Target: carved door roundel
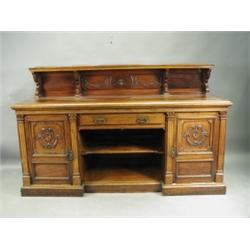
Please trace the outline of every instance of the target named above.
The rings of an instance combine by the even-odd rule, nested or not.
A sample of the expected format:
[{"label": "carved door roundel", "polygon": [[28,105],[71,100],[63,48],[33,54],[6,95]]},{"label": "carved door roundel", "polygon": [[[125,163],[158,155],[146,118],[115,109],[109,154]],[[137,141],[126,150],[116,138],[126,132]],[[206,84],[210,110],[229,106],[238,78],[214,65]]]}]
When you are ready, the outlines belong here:
[{"label": "carved door roundel", "polygon": [[59,135],[55,133],[54,129],[49,127],[45,127],[47,128],[42,128],[40,132],[37,135],[37,140],[39,140],[39,141],[44,148],[49,149],[56,147],[57,143],[58,145]]},{"label": "carved door roundel", "polygon": [[183,135],[183,136],[186,140],[191,146],[199,146],[204,144],[208,136],[208,132],[207,131],[203,126],[198,124],[199,125],[193,125],[186,130]]}]

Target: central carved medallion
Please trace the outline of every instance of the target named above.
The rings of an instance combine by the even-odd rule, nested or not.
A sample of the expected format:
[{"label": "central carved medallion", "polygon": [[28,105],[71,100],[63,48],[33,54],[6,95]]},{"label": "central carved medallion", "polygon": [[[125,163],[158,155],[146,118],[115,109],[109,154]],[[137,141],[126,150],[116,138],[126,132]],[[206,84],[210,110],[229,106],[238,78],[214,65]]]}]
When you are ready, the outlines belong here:
[{"label": "central carved medallion", "polygon": [[120,79],[114,84],[120,86],[124,86],[125,84],[125,80],[124,79]]},{"label": "central carved medallion", "polygon": [[37,140],[39,140],[39,141],[44,148],[49,149],[56,147],[57,143],[58,145],[59,135],[57,134],[55,134],[54,129],[53,129],[49,127],[45,128],[41,128],[43,129],[37,134]]},{"label": "central carved medallion", "polygon": [[186,140],[191,146],[199,146],[204,144],[208,136],[208,132],[204,129],[202,125],[193,125],[187,129],[184,133],[183,136]]}]

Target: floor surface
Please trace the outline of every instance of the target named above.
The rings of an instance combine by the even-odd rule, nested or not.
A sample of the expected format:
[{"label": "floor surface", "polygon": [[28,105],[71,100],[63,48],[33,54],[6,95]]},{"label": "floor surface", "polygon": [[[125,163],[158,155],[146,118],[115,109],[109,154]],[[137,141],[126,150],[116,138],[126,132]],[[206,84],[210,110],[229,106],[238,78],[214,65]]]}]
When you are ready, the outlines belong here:
[{"label": "floor surface", "polygon": [[52,197],[20,197],[21,175],[20,164],[16,162],[14,163],[5,164],[0,172],[0,217],[250,217],[250,163],[248,154],[227,154],[225,164],[225,180],[227,187],[227,195],[222,195],[164,196],[159,193],[127,193],[87,194],[83,197],[76,198]]}]

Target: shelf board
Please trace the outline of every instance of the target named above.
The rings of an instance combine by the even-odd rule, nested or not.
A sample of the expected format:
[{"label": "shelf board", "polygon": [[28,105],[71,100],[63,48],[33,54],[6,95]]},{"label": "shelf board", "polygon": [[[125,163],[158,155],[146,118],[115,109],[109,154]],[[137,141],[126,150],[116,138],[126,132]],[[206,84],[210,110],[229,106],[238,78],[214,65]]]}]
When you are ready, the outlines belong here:
[{"label": "shelf board", "polygon": [[85,188],[87,192],[139,192],[143,191],[150,192],[156,192],[161,190],[161,184],[160,169],[152,166],[138,167],[110,166],[100,166],[96,167],[89,167],[86,172],[85,179]]},{"label": "shelf board", "polygon": [[83,155],[94,154],[128,154],[135,153],[133,154],[140,153],[156,153],[161,154],[164,152],[163,151],[160,147],[143,145],[114,145],[110,146],[96,146],[86,147],[86,148],[81,150],[81,154]]},{"label": "shelf board", "polygon": [[90,182],[86,182],[84,186],[85,192],[92,193],[96,192],[101,193],[117,193],[117,192],[121,193],[130,192],[128,193],[135,192],[159,192],[162,190],[162,186],[160,182],[150,183],[151,182],[139,183],[133,183],[129,182],[125,183],[126,182],[118,183],[112,183],[106,182],[100,183]]},{"label": "shelf board", "polygon": [[120,155],[102,154],[100,155],[90,155],[84,158],[85,165],[84,178],[85,191],[90,192],[147,192],[156,192],[161,190],[162,170],[162,155],[156,154],[133,154],[129,156],[122,154]]}]

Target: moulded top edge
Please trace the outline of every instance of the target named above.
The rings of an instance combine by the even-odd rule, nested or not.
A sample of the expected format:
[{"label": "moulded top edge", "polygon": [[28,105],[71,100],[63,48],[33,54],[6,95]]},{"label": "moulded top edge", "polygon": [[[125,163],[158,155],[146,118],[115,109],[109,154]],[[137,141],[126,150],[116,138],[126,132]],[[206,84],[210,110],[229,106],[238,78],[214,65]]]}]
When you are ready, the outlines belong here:
[{"label": "moulded top edge", "polygon": [[28,69],[32,72],[45,72],[66,71],[79,71],[83,70],[87,71],[96,70],[107,70],[138,69],[189,69],[209,69],[214,67],[216,65],[210,64],[166,64],[156,65],[158,64],[152,65],[146,65],[132,64],[130,65],[89,65],[69,66],[47,66],[33,67]]}]

